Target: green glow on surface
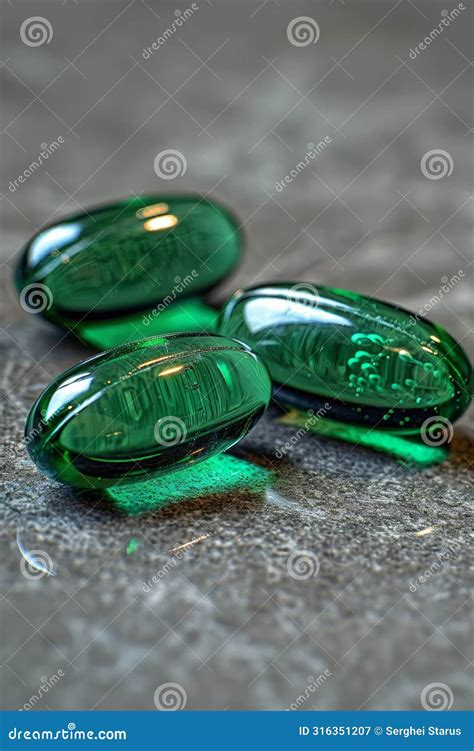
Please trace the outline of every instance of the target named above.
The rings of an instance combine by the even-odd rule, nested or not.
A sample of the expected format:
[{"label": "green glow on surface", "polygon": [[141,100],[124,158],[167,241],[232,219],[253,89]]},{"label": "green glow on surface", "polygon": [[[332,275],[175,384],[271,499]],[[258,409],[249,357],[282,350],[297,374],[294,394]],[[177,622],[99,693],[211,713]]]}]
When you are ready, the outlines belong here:
[{"label": "green glow on surface", "polygon": [[327,436],[331,438],[342,440],[358,445],[362,445],[394,456],[405,461],[422,466],[427,466],[443,462],[449,455],[449,449],[446,445],[437,447],[424,444],[421,439],[410,438],[372,428],[368,428],[341,423],[324,418],[315,419],[308,418],[307,413],[294,410],[278,419],[280,423],[306,429],[310,433]]},{"label": "green glow on surface", "polygon": [[196,297],[178,301],[167,306],[162,310],[153,315],[153,309],[132,314],[122,317],[96,321],[67,322],[71,329],[81,340],[99,350],[109,349],[135,340],[163,333],[198,332],[204,331],[211,333],[216,330],[217,311],[204,303],[201,299]]},{"label": "green glow on surface", "polygon": [[116,509],[129,515],[135,515],[161,509],[173,503],[192,500],[206,496],[244,489],[251,492],[261,491],[270,484],[273,478],[273,473],[265,468],[227,454],[220,454],[203,462],[160,478],[127,486],[115,486],[104,491],[107,500],[112,502]]},{"label": "green glow on surface", "polygon": [[128,543],[126,549],[126,553],[127,555],[131,555],[137,550],[138,546],[138,542],[135,538],[131,538]]}]

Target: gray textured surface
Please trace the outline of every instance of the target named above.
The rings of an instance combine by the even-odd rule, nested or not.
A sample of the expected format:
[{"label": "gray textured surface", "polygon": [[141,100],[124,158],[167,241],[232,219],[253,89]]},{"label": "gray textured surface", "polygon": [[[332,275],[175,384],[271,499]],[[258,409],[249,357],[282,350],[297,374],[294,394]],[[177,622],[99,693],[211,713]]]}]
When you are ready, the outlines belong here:
[{"label": "gray textured surface", "polygon": [[[308,675],[332,674],[302,708],[420,708],[420,691],[435,681],[449,686],[456,710],[470,705],[469,546],[473,451],[472,412],[457,424],[451,459],[431,469],[409,469],[391,457],[327,439],[304,436],[284,462],[275,461],[275,450],[295,434],[270,412],[245,441],[244,450],[266,458],[277,469],[273,487],[200,497],[140,516],[127,517],[99,498],[81,498],[43,478],[30,462],[21,444],[23,424],[29,405],[53,376],[89,353],[20,308],[9,279],[17,250],[39,225],[94,202],[144,191],[208,191],[234,208],[243,221],[249,245],[243,264],[219,295],[251,282],[290,277],[360,290],[419,310],[439,291],[442,278],[463,269],[467,275],[430,312],[469,349],[472,181],[471,6],[414,61],[408,52],[439,23],[442,3],[360,2],[346,3],[203,2],[193,17],[146,62],[140,54],[172,21],[175,5],[149,2],[2,3],[2,202],[2,425],[2,480],[6,560],[2,572],[0,676],[4,706],[16,709],[37,693],[42,679],[62,670],[64,677],[36,706],[56,708],[152,708],[155,688],[171,680],[185,688],[189,708],[285,708],[304,692]],[[22,576],[15,536],[19,528],[29,548],[47,551],[58,575],[29,581]],[[187,158],[187,174],[165,184],[152,171],[155,154],[165,148],[179,149]],[[316,17],[322,30],[317,45],[291,46],[285,33],[290,20],[299,14]],[[35,48],[20,43],[21,22],[32,15],[46,16],[55,31],[51,42]],[[455,165],[451,176],[429,180],[420,171],[420,158],[432,148],[448,151]],[[299,582],[287,574],[287,558],[294,550],[310,550],[320,561],[319,575]],[[64,137],[62,148],[13,193],[8,186],[39,152],[41,143]],[[327,137],[332,141],[321,155],[282,192],[274,187],[304,156],[308,144]],[[409,584],[431,567],[449,545],[454,550],[427,582],[412,593]],[[205,535],[177,564],[170,549]],[[146,594],[141,585],[168,564],[168,574]],[[131,537],[140,543],[134,555],[124,552]]]}]

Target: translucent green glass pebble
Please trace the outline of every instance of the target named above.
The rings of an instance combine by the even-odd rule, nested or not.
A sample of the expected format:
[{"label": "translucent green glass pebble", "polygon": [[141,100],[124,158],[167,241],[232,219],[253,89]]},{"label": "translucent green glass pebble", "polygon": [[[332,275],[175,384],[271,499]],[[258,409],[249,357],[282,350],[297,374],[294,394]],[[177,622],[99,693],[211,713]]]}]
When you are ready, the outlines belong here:
[{"label": "translucent green glass pebble", "polygon": [[207,290],[227,275],[238,261],[241,251],[241,236],[235,220],[226,210],[208,200],[193,196],[149,197],[139,196],[70,217],[39,232],[25,247],[17,269],[16,282],[22,303],[25,308],[63,325],[71,319],[101,319],[149,308],[161,302],[170,305],[176,300]]},{"label": "translucent green glass pebble", "polygon": [[463,350],[443,329],[394,305],[347,291],[302,284],[275,284],[237,292],[222,309],[218,324],[220,333],[247,343],[266,363],[275,385],[275,399],[306,409],[324,409],[326,418],[361,425],[376,425],[380,428],[415,434],[428,418],[438,416],[453,421],[468,407],[471,397],[471,367]]},{"label": "translucent green glass pebble", "polygon": [[270,400],[271,384],[267,370],[259,358],[241,343],[217,335],[176,334],[140,340],[101,354],[77,365],[64,373],[43,392],[29,414],[25,432],[28,449],[33,460],[44,473],[59,482],[79,488],[99,488],[146,479],[149,474],[162,474],[192,465],[229,448],[243,438],[262,414]]}]

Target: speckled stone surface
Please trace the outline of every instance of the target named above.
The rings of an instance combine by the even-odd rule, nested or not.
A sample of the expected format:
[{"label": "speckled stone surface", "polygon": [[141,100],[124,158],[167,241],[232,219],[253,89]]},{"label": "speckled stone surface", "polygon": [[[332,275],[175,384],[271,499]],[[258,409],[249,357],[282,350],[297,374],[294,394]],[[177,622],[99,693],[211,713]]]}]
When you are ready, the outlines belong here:
[{"label": "speckled stone surface", "polygon": [[[243,220],[248,252],[238,271],[214,295],[217,301],[244,284],[287,278],[350,288],[426,311],[460,340],[471,354],[472,307],[470,225],[472,206],[472,106],[470,78],[472,4],[414,61],[408,53],[438,24],[444,4],[383,3],[205,2],[147,61],[141,52],[172,23],[176,8],[167,3],[101,2],[16,2],[2,6],[2,142],[1,344],[2,494],[4,563],[1,578],[1,697],[7,708],[154,708],[154,689],[167,682],[179,683],[187,697],[187,708],[418,709],[425,686],[441,682],[454,709],[469,707],[472,652],[469,565],[474,446],[472,409],[457,425],[450,459],[435,467],[411,468],[391,456],[305,433],[281,460],[275,454],[297,431],[280,423],[274,406],[240,446],[237,456],[271,470],[266,483],[198,496],[191,482],[187,500],[129,516],[105,495],[78,494],[46,480],[31,463],[21,442],[27,409],[52,377],[92,352],[20,308],[10,276],[20,247],[39,225],[104,200],[140,192],[208,192],[231,206]],[[24,578],[16,537],[19,530],[24,546],[50,555],[56,576]],[[55,32],[49,43],[33,48],[20,42],[20,23],[31,15],[46,16]],[[153,169],[156,153],[169,147],[186,155],[187,171],[173,181],[160,181]],[[288,23],[299,14],[316,18],[321,32],[317,43],[298,48],[287,39]],[[420,170],[422,156],[434,148],[449,152],[453,173],[435,181]],[[13,192],[9,186],[47,144],[61,136],[65,144]],[[308,147],[328,136],[332,142],[281,191],[275,187],[304,157]],[[308,578],[293,577],[289,558],[303,551],[310,565]],[[461,269],[466,275],[433,305],[442,284]],[[136,504],[149,504],[151,491],[136,489]],[[59,672],[60,679],[45,692],[39,686]],[[307,690],[322,673],[326,676],[316,691]]]}]

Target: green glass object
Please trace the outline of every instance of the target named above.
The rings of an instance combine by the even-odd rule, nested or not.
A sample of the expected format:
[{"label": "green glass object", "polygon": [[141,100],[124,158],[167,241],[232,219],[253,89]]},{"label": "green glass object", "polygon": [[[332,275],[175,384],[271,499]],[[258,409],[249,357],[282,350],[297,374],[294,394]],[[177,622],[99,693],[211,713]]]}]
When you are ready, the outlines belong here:
[{"label": "green glass object", "polygon": [[72,321],[65,321],[74,334],[87,344],[99,350],[110,349],[145,337],[172,332],[177,333],[194,331],[198,332],[215,333],[216,327],[217,311],[197,297],[180,300],[162,309],[157,307],[145,313],[131,313],[127,316],[113,317],[108,319],[96,321],[85,320],[76,322]]},{"label": "green glass object", "polygon": [[270,399],[271,383],[266,368],[258,357],[243,344],[217,335],[176,334],[144,339],[98,355],[75,366],[64,373],[43,392],[29,413],[25,434],[29,454],[41,470],[55,480],[74,487],[99,488],[147,479],[147,475],[160,475],[192,465],[229,448],[243,438],[263,413]]},{"label": "green glass object", "polygon": [[452,422],[462,414],[470,403],[472,368],[462,348],[440,327],[394,305],[347,291],[304,284],[279,283],[236,292],[220,312],[219,333],[247,343],[266,363],[274,383],[274,399],[304,409],[325,409],[326,417],[342,423],[376,426],[380,429],[416,434],[428,418],[441,417]]},{"label": "green glass object", "polygon": [[149,197],[140,196],[104,206],[73,216],[42,230],[26,245],[16,271],[16,282],[23,307],[62,325],[70,325],[64,320],[105,319],[151,308],[161,302],[168,306],[178,300],[209,289],[227,275],[240,258],[242,239],[236,221],[225,209],[206,199],[191,196]]}]

